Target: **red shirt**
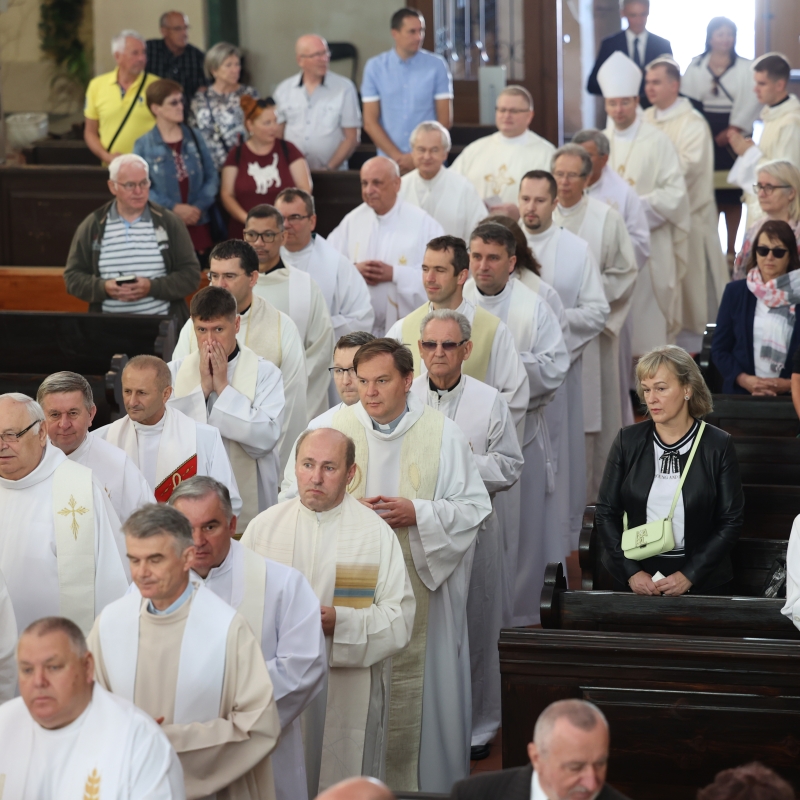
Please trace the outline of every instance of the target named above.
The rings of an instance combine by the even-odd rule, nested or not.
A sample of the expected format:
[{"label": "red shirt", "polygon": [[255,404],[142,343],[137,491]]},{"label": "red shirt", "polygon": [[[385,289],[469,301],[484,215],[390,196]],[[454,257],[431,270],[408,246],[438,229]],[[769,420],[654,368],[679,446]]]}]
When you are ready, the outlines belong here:
[{"label": "red shirt", "polygon": [[[256,155],[246,143],[232,147],[222,168],[232,166],[238,169],[234,187],[234,197],[246,212],[260,204],[274,205],[275,198],[285,188],[296,187],[289,168],[290,164],[305,157],[293,144],[277,138],[271,151],[265,155]],[[241,239],[244,227],[232,218],[229,222],[229,238]]]},{"label": "red shirt", "polygon": [[[187,204],[190,185],[189,175],[186,169],[182,154],[182,141],[167,143],[173,153],[182,204]],[[187,229],[190,235],[195,251],[201,253],[214,246],[209,223],[201,225],[188,225]]]}]

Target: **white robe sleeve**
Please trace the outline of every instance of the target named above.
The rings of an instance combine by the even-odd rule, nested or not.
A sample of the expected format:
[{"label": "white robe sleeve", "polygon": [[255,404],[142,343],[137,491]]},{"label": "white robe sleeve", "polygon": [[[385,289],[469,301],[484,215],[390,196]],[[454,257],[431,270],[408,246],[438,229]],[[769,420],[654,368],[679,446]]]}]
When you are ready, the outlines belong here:
[{"label": "white robe sleeve", "polygon": [[485,382],[497,389],[506,401],[515,426],[520,426],[524,420],[530,397],[530,389],[526,369],[515,345],[512,333],[502,321],[497,329],[492,346],[490,363]]},{"label": "white robe sleeve", "polygon": [[528,409],[533,410],[547,404],[566,377],[570,364],[570,356],[556,315],[547,303],[542,301],[538,314],[538,327],[532,347],[520,353],[528,378],[530,393]]},{"label": "white robe sleeve", "polygon": [[791,619],[795,626],[800,630],[800,516],[797,516],[794,521],[789,539],[786,560],[787,574],[786,579],[786,602],[781,612]]},{"label": "white robe sleeve", "polygon": [[354,265],[343,256],[340,256],[334,302],[336,313],[330,313],[336,340],[345,334],[360,331],[371,331],[374,323],[374,314],[367,285],[363,278]]},{"label": "white robe sleeve", "polygon": [[347,225],[349,215],[346,215],[335,229],[326,237],[326,241],[346,258],[350,260],[347,248]]},{"label": "white robe sleeve", "polygon": [[606,322],[606,328],[614,335],[619,335],[627,317],[638,273],[638,268],[632,244],[623,220],[619,214],[611,208],[607,213],[602,240],[602,276],[604,293],[612,311]]},{"label": "white robe sleeve", "polygon": [[654,188],[650,193],[641,196],[642,201],[651,231],[659,227],[667,221],[679,228],[688,231],[688,196],[677,152],[673,146],[665,141],[663,147],[658,155],[659,169]]},{"label": "white robe sleeve", "polygon": [[[219,431],[213,426],[198,424],[197,431],[197,443],[199,467],[198,474],[205,474],[217,480],[228,488],[231,498],[231,502],[234,515],[238,516],[242,508],[242,502],[232,467]],[[201,467],[204,472],[199,472]]]},{"label": "white robe sleeve", "polygon": [[134,722],[131,740],[129,784],[127,797],[151,800],[186,800],[184,776],[178,757],[167,738],[154,721],[143,715]]},{"label": "white robe sleeve", "polygon": [[191,346],[192,322],[189,318],[181,329],[177,342],[172,355],[172,360],[177,361],[182,359],[189,355],[191,351]]},{"label": "white robe sleeve", "polygon": [[381,549],[379,570],[374,601],[368,608],[358,609],[341,606],[336,606],[336,618],[330,657],[330,667],[365,668],[391,656],[403,649],[409,642],[413,626],[416,604],[400,545],[394,533],[385,523],[381,523],[386,529],[381,538]]},{"label": "white robe sleeve", "polygon": [[626,193],[625,212],[624,216],[626,225],[635,253],[638,270],[642,269],[650,256],[650,231],[644,207],[638,195],[631,189]]},{"label": "white robe sleeve", "polygon": [[17,680],[16,648],[18,635],[16,620],[9,593],[2,573],[0,573],[0,704],[14,698],[16,692]]},{"label": "white robe sleeve", "polygon": [[565,310],[569,324],[569,336],[566,340],[572,363],[580,356],[588,343],[602,331],[610,313],[610,309],[605,293],[599,267],[590,249],[586,247],[586,255],[581,276],[581,283],[576,306]]},{"label": "white robe sleeve", "polygon": [[281,468],[285,468],[294,443],[306,427],[309,417],[306,404],[307,380],[303,348],[297,328],[287,315],[281,313],[281,338],[282,356],[281,371],[283,378],[283,388],[285,400],[284,418],[279,446]]},{"label": "white robe sleeve", "polygon": [[316,416],[328,408],[328,389],[330,382],[330,374],[328,370],[331,364],[335,341],[331,316],[321,290],[314,280],[309,279],[311,291],[309,317],[305,335],[304,349],[307,377],[307,413],[310,418]]},{"label": "white robe sleeve", "polygon": [[506,403],[502,396],[498,394],[491,412],[486,454],[473,456],[486,490],[491,494],[511,487],[521,476],[524,461],[516,430]]},{"label": "white robe sleeve", "polygon": [[121,597],[127,592],[128,584],[127,558],[118,518],[105,491],[95,478],[93,484],[93,497],[95,533],[95,616],[98,616],[105,606]]},{"label": "white robe sleeve", "polygon": [[436,489],[434,500],[412,500],[416,513],[416,525],[409,526],[409,542],[414,565],[423,584],[431,591],[435,591],[449,578],[473,543],[481,522],[491,513],[492,506],[465,436],[452,420],[445,419]]},{"label": "white robe sleeve", "polygon": [[156,502],[153,493],[141,472],[126,454],[123,478],[123,486],[121,507],[122,517],[119,522],[124,523],[129,516],[144,505]]},{"label": "white robe sleeve", "polygon": [[322,688],[326,671],[326,649],[321,625],[320,604],[307,580],[299,571],[266,559],[267,574],[262,642],[269,627],[275,629],[277,641],[274,655],[266,660],[282,729],[286,729]]}]

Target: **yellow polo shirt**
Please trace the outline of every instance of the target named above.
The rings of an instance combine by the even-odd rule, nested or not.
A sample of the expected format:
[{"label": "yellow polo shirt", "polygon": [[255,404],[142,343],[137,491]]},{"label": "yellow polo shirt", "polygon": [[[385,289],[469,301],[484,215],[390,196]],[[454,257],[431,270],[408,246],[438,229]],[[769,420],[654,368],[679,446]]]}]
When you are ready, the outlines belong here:
[{"label": "yellow polo shirt", "polygon": [[[99,134],[102,145],[107,149],[130,107],[142,81],[142,76],[139,76],[123,95],[118,80],[118,68],[110,72],[98,76],[91,80],[86,92],[84,113],[86,118],[98,121]],[[114,144],[113,151],[123,154],[132,152],[135,141],[154,127],[155,119],[146,104],[145,93],[148,86],[160,78],[148,73],[134,108]]]}]

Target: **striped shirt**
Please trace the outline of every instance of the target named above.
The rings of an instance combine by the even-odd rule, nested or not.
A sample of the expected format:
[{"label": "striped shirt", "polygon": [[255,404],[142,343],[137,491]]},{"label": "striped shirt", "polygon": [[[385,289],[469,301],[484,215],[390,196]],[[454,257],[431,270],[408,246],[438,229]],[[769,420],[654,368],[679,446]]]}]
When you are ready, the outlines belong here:
[{"label": "striped shirt", "polygon": [[[99,264],[100,277],[105,280],[114,279],[126,275],[134,275],[152,280],[167,275],[156,232],[149,209],[146,207],[142,215],[131,223],[119,216],[115,203],[110,208],[101,245]],[[125,302],[108,298],[102,302],[102,311],[108,313],[169,314],[169,301],[148,296],[132,302]]]}]

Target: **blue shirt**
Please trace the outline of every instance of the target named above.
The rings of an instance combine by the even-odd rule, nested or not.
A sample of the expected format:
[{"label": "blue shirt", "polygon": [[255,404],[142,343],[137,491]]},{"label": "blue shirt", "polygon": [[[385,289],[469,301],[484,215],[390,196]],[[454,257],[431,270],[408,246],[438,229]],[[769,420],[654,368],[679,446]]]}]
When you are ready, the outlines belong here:
[{"label": "blue shirt", "polygon": [[[435,100],[453,98],[452,77],[444,59],[438,55],[422,49],[409,59],[402,60],[396,50],[392,49],[368,60],[365,66],[361,90],[363,103],[380,101],[380,124],[397,147],[403,152],[410,152],[410,136],[415,127],[423,121],[433,121],[437,120]],[[379,150],[380,155],[386,154]]]},{"label": "blue shirt", "polygon": [[167,615],[172,613],[179,609],[182,605],[186,603],[192,595],[194,587],[190,580],[186,588],[179,598],[178,598],[166,609],[162,611],[157,610],[150,599],[147,605],[147,611],[152,614],[157,615]]}]

